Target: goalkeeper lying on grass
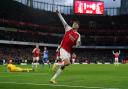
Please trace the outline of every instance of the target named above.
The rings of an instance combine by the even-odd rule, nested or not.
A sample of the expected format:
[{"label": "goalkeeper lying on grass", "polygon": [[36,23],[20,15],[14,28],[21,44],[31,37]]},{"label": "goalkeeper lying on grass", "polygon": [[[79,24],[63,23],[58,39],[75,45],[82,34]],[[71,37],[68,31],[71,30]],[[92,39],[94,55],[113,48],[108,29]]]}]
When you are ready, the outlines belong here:
[{"label": "goalkeeper lying on grass", "polygon": [[32,71],[32,68],[26,68],[16,67],[16,65],[12,64],[12,60],[9,60],[9,62],[7,66],[7,69],[11,72],[27,72]]}]

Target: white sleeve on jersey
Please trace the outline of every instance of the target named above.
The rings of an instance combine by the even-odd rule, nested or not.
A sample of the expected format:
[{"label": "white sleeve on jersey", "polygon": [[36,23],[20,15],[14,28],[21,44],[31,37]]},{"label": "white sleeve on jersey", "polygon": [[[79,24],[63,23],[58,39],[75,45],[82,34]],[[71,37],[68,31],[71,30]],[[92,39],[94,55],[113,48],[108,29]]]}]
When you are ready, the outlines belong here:
[{"label": "white sleeve on jersey", "polygon": [[56,52],[58,52],[60,48],[60,44],[56,50]]},{"label": "white sleeve on jersey", "polygon": [[81,44],[81,38],[80,33],[76,43],[76,46],[80,46]]},{"label": "white sleeve on jersey", "polygon": [[40,50],[39,48],[39,52],[40,54]]},{"label": "white sleeve on jersey", "polygon": [[119,55],[121,53],[119,49]]},{"label": "white sleeve on jersey", "polygon": [[58,15],[65,29],[65,31],[68,31],[72,29],[73,28],[69,26],[59,11],[58,14]]},{"label": "white sleeve on jersey", "polygon": [[114,50],[113,49],[112,53],[115,54]]},{"label": "white sleeve on jersey", "polygon": [[58,12],[58,15],[64,27],[65,28],[67,24],[63,17],[62,16],[60,12]]},{"label": "white sleeve on jersey", "polygon": [[33,54],[35,50],[35,47],[32,52]]},{"label": "white sleeve on jersey", "polygon": [[65,26],[65,31],[68,31],[72,29],[73,28],[68,25]]}]

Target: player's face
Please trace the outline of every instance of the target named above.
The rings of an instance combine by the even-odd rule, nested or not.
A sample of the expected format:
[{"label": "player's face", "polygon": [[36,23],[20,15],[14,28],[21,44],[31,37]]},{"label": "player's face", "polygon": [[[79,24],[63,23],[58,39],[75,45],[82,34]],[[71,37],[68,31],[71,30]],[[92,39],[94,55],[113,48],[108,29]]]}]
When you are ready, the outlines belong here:
[{"label": "player's face", "polygon": [[9,60],[9,63],[12,63],[12,60]]},{"label": "player's face", "polygon": [[118,52],[115,53],[118,54]]},{"label": "player's face", "polygon": [[44,47],[44,51],[45,50],[48,48]]},{"label": "player's face", "polygon": [[79,28],[79,24],[76,22],[72,23],[74,24],[74,28],[77,29]]},{"label": "player's face", "polygon": [[76,25],[77,29],[79,28],[79,24],[77,22],[77,27]]}]

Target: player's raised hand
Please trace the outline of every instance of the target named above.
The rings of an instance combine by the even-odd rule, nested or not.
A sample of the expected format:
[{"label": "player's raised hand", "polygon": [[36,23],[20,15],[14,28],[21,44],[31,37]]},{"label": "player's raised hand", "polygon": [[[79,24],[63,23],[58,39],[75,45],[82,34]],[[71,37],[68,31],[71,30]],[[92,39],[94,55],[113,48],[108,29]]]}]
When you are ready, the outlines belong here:
[{"label": "player's raised hand", "polygon": [[59,12],[57,9],[56,11],[57,15]]}]

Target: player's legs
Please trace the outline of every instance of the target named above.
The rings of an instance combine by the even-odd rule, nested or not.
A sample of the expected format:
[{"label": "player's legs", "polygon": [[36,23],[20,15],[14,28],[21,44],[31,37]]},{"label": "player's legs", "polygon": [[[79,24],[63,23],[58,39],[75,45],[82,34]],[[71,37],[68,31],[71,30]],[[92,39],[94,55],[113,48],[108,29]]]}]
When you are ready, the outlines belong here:
[{"label": "player's legs", "polygon": [[34,70],[31,68],[22,68],[22,72],[29,72]]},{"label": "player's legs", "polygon": [[118,59],[119,58],[115,58],[115,66],[119,66]]},{"label": "player's legs", "polygon": [[[53,65],[52,68],[53,73],[55,73],[57,69],[58,69],[62,62],[62,59],[60,59],[60,55],[57,55]],[[59,52],[59,54],[60,54],[60,53]]]},{"label": "player's legs", "polygon": [[34,68],[34,62],[37,69],[39,58],[40,57],[33,57],[32,68],[33,70]]},{"label": "player's legs", "polygon": [[72,62],[73,65],[75,63],[75,59],[73,57]]},{"label": "player's legs", "polygon": [[23,68],[17,67],[13,69],[12,68],[11,72],[27,72],[32,71],[32,68]]},{"label": "player's legs", "polygon": [[38,64],[39,58],[40,57],[33,57],[32,68],[34,71],[34,64],[36,67],[36,69]]},{"label": "player's legs", "polygon": [[[62,48],[59,50],[59,53],[57,52],[59,55],[57,55],[55,62],[52,68],[52,70],[54,73],[59,69],[57,68],[61,68],[59,67],[65,64],[66,66],[67,62],[62,60],[66,60],[70,60],[70,53],[69,53]],[[69,62],[71,61],[67,61]],[[64,64],[64,62],[65,62],[65,63]]]},{"label": "player's legs", "polygon": [[114,64],[116,67],[116,59],[115,57]]},{"label": "player's legs", "polygon": [[70,63],[69,59],[65,59],[61,62],[63,63],[59,66],[58,67],[58,68],[55,72],[54,76],[51,78],[50,82],[54,84],[57,82],[55,81],[56,79],[61,73],[65,68],[66,66],[70,65]]},{"label": "player's legs", "polygon": [[16,68],[12,68],[11,71],[12,72],[23,72],[23,69],[19,67],[14,67]]},{"label": "player's legs", "polygon": [[62,60],[61,62],[59,61],[60,62],[55,62],[52,67],[52,70],[54,74],[55,74],[58,69],[59,69],[62,64]]},{"label": "player's legs", "polygon": [[39,57],[36,57],[36,69],[38,66],[39,61],[38,63],[39,60]]},{"label": "player's legs", "polygon": [[44,58],[42,58],[42,68],[44,68],[44,62],[45,64]]},{"label": "player's legs", "polygon": [[49,67],[49,69],[51,65],[49,60],[47,58],[47,63]]},{"label": "player's legs", "polygon": [[16,67],[11,69],[10,68],[10,72],[22,72],[22,68]]},{"label": "player's legs", "polygon": [[48,59],[49,58],[43,58],[42,61],[42,67],[44,67],[44,63],[47,63],[50,69],[50,63]]},{"label": "player's legs", "polygon": [[68,66],[70,63],[70,54],[63,49],[61,50],[60,51],[60,59],[62,59],[62,61],[59,66],[59,67],[53,76],[50,81],[52,83],[57,83],[55,81],[58,76],[60,75],[63,70],[64,70],[65,66]]},{"label": "player's legs", "polygon": [[34,69],[34,64],[36,60],[36,57],[33,57],[32,66],[33,71]]}]

